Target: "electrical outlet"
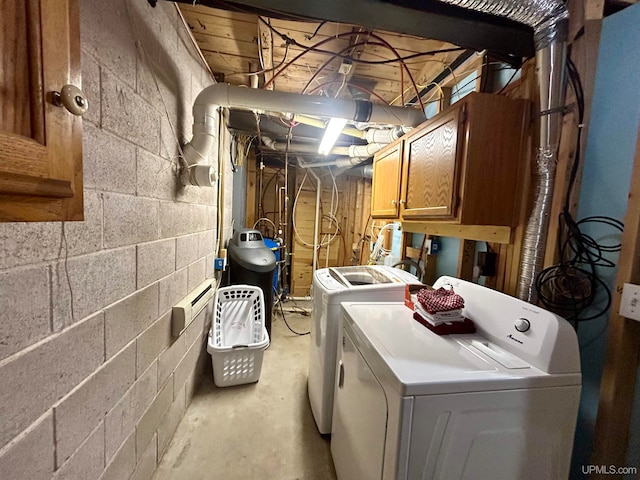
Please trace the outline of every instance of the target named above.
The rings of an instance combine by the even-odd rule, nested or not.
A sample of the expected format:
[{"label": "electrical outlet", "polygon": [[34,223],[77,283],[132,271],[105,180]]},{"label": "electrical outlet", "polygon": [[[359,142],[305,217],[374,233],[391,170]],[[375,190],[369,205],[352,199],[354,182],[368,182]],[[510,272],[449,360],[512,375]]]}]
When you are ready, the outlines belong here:
[{"label": "electrical outlet", "polygon": [[624,317],[639,321],[640,321],[640,285],[625,283],[623,289],[619,314]]}]

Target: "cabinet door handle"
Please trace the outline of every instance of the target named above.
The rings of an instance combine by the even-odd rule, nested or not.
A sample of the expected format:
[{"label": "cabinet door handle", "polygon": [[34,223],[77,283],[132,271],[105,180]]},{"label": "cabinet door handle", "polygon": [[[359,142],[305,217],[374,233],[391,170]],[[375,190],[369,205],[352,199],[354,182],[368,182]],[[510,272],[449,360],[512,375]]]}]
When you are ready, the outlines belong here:
[{"label": "cabinet door handle", "polygon": [[397,202],[394,198],[392,201],[391,199],[391,204],[394,205],[396,205]]},{"label": "cabinet door handle", "polygon": [[338,388],[342,388],[344,384],[344,368],[342,360],[340,360],[339,363],[339,367],[338,384]]},{"label": "cabinet door handle", "polygon": [[403,199],[402,198],[399,202],[401,205],[405,203],[405,200]]},{"label": "cabinet door handle", "polygon": [[72,114],[78,116],[82,116],[86,111],[88,107],[88,101],[84,93],[77,87],[73,85],[64,85],[61,90],[52,92],[52,97],[54,105],[61,107],[63,107]]}]

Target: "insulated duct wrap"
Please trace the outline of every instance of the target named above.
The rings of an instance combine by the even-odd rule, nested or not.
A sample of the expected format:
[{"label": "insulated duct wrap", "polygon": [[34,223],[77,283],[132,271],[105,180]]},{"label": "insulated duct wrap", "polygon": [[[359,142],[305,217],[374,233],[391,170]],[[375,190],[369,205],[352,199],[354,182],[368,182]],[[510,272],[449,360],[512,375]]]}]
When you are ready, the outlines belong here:
[{"label": "insulated duct wrap", "polygon": [[537,50],[557,41],[566,41],[568,16],[568,11],[564,2],[559,0],[529,0],[525,1],[519,0],[440,0],[441,2],[484,13],[502,17],[531,26],[534,30],[534,39]]},{"label": "insulated duct wrap", "polygon": [[472,10],[502,17],[531,26],[534,31],[534,40],[536,48],[536,70],[540,104],[540,134],[533,190],[533,206],[526,227],[521,260],[521,269],[517,292],[518,298],[534,303],[538,300],[535,288],[535,280],[543,266],[554,186],[559,140],[562,124],[565,90],[565,76],[566,44],[568,32],[568,11],[564,1],[557,0],[439,0],[445,3]]},{"label": "insulated duct wrap", "polygon": [[[537,154],[536,163],[535,189],[533,193],[534,199],[533,209],[528,220],[524,236],[523,249],[521,260],[521,271],[518,283],[518,297],[534,303],[537,299],[537,293],[535,287],[535,280],[538,273],[542,270],[544,258],[545,245],[547,236],[556,169],[557,157],[555,151],[540,149]],[[538,252],[543,252],[541,256]]]}]

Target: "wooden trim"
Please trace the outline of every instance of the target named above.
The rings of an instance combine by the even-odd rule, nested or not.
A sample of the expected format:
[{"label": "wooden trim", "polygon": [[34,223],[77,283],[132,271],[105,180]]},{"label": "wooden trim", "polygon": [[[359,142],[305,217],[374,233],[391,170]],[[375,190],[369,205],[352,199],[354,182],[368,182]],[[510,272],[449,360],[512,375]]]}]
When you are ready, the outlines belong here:
[{"label": "wooden trim", "polygon": [[502,244],[506,244],[510,243],[511,235],[511,228],[504,226],[486,226],[482,225],[466,226],[463,225],[413,221],[401,221],[403,231],[417,233],[426,233],[430,235],[460,238],[463,238],[468,240],[485,241]]},{"label": "wooden trim", "polygon": [[[407,258],[414,259],[420,259],[421,255],[421,250],[410,246],[406,246],[404,250],[405,252],[404,256]],[[404,232],[405,234],[410,232]]]},{"label": "wooden trim", "polygon": [[40,144],[44,145],[46,140],[45,121],[45,104],[43,78],[42,37],[41,25],[40,0],[29,0],[26,2],[27,14],[31,21],[27,21],[27,35],[29,58],[29,77],[31,97],[30,111],[31,119],[31,137]]},{"label": "wooden trim", "polygon": [[13,174],[8,174],[4,172],[0,172],[0,190],[4,193],[20,195],[48,197],[55,198],[70,198],[74,195],[73,190],[69,181],[35,177],[27,175]]},{"label": "wooden trim", "polygon": [[[596,465],[625,465],[635,390],[636,378],[640,356],[640,322],[628,319],[618,315],[624,283],[640,284],[640,130],[639,130],[633,167],[624,229],[615,289],[613,294],[604,367],[602,376],[598,412],[594,436],[594,447],[590,463]],[[610,477],[606,475],[591,475],[596,479]]]},{"label": "wooden trim", "polygon": [[460,241],[457,271],[456,276],[464,280],[472,281],[473,277],[473,272],[475,257],[475,252],[476,242],[472,240],[467,240],[465,239]]}]

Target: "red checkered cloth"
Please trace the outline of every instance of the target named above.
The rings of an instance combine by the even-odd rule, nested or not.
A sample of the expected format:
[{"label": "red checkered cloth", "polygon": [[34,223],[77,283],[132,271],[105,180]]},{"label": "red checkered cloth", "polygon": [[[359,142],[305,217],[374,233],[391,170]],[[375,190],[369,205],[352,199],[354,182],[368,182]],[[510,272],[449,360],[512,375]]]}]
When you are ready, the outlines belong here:
[{"label": "red checkered cloth", "polygon": [[441,287],[437,290],[421,289],[417,294],[418,301],[428,312],[433,314],[441,312],[463,308],[464,306],[464,299],[453,291]]}]

